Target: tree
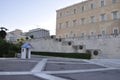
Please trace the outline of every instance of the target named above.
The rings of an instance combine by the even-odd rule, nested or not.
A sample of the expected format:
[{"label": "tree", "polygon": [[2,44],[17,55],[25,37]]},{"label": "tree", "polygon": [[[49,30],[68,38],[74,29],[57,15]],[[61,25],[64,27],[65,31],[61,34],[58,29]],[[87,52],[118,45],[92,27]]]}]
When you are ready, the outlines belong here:
[{"label": "tree", "polygon": [[30,37],[26,37],[26,40],[30,39],[28,38]]},{"label": "tree", "polygon": [[5,38],[7,34],[6,31],[9,30],[4,27],[0,27],[0,37],[1,39],[5,39]]},{"label": "tree", "polygon": [[30,38],[33,39],[34,37],[35,36],[31,35]]},{"label": "tree", "polygon": [[18,42],[20,42],[20,39],[17,39]]},{"label": "tree", "polygon": [[5,41],[7,40],[0,39],[0,57],[14,57],[16,55],[14,54],[20,52],[21,49],[20,48],[21,44],[20,43],[18,44],[14,44],[10,42]]},{"label": "tree", "polygon": [[20,39],[22,43],[24,40],[23,38]]}]

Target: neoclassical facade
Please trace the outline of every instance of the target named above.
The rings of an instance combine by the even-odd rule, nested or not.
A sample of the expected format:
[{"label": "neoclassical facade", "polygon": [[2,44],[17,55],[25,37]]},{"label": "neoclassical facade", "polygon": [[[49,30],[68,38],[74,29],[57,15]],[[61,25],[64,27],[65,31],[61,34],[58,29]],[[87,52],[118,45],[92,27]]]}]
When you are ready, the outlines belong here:
[{"label": "neoclassical facade", "polygon": [[118,35],[120,32],[120,0],[87,0],[67,7],[60,9],[55,12],[57,12],[56,23],[56,36],[57,38],[61,38],[78,37],[91,36],[95,36],[112,35]]},{"label": "neoclassical facade", "polygon": [[37,39],[45,37],[49,37],[50,35],[49,30],[38,28],[30,30],[28,30],[30,31],[26,33],[26,36],[30,36],[33,35],[34,39]]}]

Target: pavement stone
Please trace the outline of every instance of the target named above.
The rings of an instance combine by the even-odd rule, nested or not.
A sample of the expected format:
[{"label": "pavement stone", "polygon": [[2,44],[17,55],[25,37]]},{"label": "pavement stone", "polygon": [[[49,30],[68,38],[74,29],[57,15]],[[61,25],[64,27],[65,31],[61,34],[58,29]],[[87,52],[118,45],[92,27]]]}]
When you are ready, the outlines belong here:
[{"label": "pavement stone", "polygon": [[65,78],[71,80],[120,80],[120,70],[116,70],[118,69],[114,70],[111,70],[103,71],[89,72],[76,73],[72,74],[74,73],[62,74],[55,74],[55,76]]},{"label": "pavement stone", "polygon": [[88,63],[88,62],[81,60],[77,61],[77,60],[65,59],[58,59],[60,58],[56,59],[52,58],[54,59],[50,60],[48,58],[48,62],[62,62],[66,63],[64,62],[69,63],[69,62],[72,63]]},{"label": "pavement stone", "polygon": [[0,80],[47,80],[45,79],[39,78],[32,75],[14,75],[16,76],[12,75],[1,75],[0,78]]},{"label": "pavement stone", "polygon": [[0,60],[0,72],[3,71],[1,72],[10,71],[30,71],[37,63],[38,62],[34,62],[22,61],[15,61],[11,60],[13,61],[9,60],[10,61],[6,60]]},{"label": "pavement stone", "polygon": [[105,67],[94,64],[72,64],[58,63],[48,63],[45,69],[45,71],[55,71],[68,70],[78,70],[91,69],[104,68],[105,68]]},{"label": "pavement stone", "polygon": [[89,60],[79,59],[65,58],[53,57],[37,56],[36,55],[32,56],[32,59],[31,59],[7,58],[0,58],[0,80],[27,80],[25,79],[34,80],[108,80],[120,80],[120,59],[95,59]]}]

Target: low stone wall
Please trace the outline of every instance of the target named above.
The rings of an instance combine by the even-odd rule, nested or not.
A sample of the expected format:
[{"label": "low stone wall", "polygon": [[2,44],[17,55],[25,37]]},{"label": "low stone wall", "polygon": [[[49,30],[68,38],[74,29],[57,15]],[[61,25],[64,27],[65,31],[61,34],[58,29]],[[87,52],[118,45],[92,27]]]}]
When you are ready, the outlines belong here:
[{"label": "low stone wall", "polygon": [[93,58],[120,58],[120,35],[116,36],[109,36],[99,37],[85,38],[81,38],[67,39],[68,41],[71,40],[69,41],[74,41],[74,44],[81,44],[86,45],[86,49],[93,50],[100,50],[100,54],[99,54],[96,56],[93,55]]},{"label": "low stone wall", "polygon": [[[105,37],[101,37],[97,38],[99,37],[85,38],[72,38],[59,40],[54,38],[55,39],[46,39],[48,38],[37,39],[29,41],[33,47],[32,51],[38,52],[42,51],[40,52],[58,52],[73,53],[78,53],[82,52],[81,53],[86,51],[87,50],[85,49],[90,50],[92,51],[92,58],[120,58],[120,36],[107,36]],[[78,45],[83,45],[85,47],[84,50],[75,49],[76,47],[74,46],[80,46]],[[99,54],[98,55],[94,55],[93,52],[94,51],[97,50],[98,50]],[[72,43],[69,43],[70,42]]]},{"label": "low stone wall", "polygon": [[74,48],[73,50],[72,45],[68,45],[68,44],[63,45],[62,42],[57,41],[54,39],[38,39],[30,41],[30,43],[33,47],[32,51],[33,51],[37,52],[35,51],[39,52],[67,52],[65,53],[69,52],[67,53],[71,52],[74,52]]}]

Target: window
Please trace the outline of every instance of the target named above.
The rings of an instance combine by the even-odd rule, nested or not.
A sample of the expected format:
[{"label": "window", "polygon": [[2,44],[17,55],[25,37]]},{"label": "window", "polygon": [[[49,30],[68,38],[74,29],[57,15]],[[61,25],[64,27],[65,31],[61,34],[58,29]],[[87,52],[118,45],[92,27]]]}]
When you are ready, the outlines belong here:
[{"label": "window", "polygon": [[85,18],[82,18],[81,20],[81,24],[85,24]]},{"label": "window", "polygon": [[60,17],[62,17],[62,13],[60,11]]},{"label": "window", "polygon": [[113,5],[115,2],[116,4],[116,0],[112,0]]},{"label": "window", "polygon": [[74,39],[76,36],[76,34],[73,34]]},{"label": "window", "polygon": [[69,15],[69,11],[67,10],[66,12],[66,16],[68,16]]},{"label": "window", "polygon": [[66,33],[66,38],[68,38],[68,35]]},{"label": "window", "polygon": [[59,23],[59,29],[63,28],[62,27],[62,23]]},{"label": "window", "polygon": [[69,26],[69,22],[67,20],[66,23],[66,28]]},{"label": "window", "polygon": [[100,21],[105,21],[105,14],[101,14],[100,17]]},{"label": "window", "polygon": [[118,19],[118,11],[114,11],[113,13],[112,11],[112,18],[114,19]]},{"label": "window", "polygon": [[106,33],[104,29],[102,32],[102,35],[105,35]]},{"label": "window", "polygon": [[94,32],[90,32],[92,33],[89,35],[94,36]]},{"label": "window", "polygon": [[94,10],[94,5],[92,3],[90,6],[91,11],[93,8]]},{"label": "window", "polygon": [[105,5],[105,1],[104,0],[100,0],[100,7],[106,6]]},{"label": "window", "polygon": [[75,9],[73,9],[73,14],[76,14],[77,12],[77,10]]},{"label": "window", "polygon": [[90,23],[93,23],[94,21],[94,16],[91,16],[90,19]]},{"label": "window", "polygon": [[113,35],[118,35],[119,33],[118,29],[114,29],[113,33],[115,34]]},{"label": "window", "polygon": [[85,11],[85,6],[82,6],[82,12]]},{"label": "window", "polygon": [[73,26],[77,26],[77,20],[73,20]]},{"label": "window", "polygon": [[81,36],[82,38],[85,37],[85,33],[82,33]]}]

